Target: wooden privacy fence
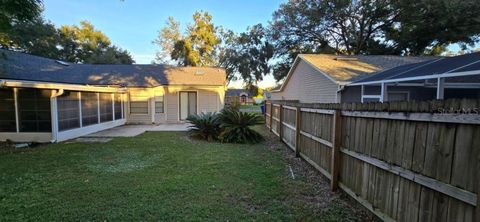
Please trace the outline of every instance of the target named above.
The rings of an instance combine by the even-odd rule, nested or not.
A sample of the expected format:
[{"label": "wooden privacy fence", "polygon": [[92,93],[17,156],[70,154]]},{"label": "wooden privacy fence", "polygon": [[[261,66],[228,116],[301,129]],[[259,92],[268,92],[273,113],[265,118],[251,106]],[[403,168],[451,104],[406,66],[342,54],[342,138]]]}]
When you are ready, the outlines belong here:
[{"label": "wooden privacy fence", "polygon": [[478,195],[480,188],[480,102],[476,100],[455,100],[449,101],[354,104],[306,104],[276,101],[266,102],[266,126],[299,156],[317,169],[331,181],[332,190],[340,188],[384,221],[480,221],[480,207]]}]

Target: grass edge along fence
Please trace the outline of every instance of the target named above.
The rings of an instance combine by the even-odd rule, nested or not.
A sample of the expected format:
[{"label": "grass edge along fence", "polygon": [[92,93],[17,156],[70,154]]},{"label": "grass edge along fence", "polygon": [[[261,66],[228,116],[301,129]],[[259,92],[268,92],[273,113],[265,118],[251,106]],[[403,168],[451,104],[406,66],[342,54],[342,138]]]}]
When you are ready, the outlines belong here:
[{"label": "grass edge along fence", "polygon": [[348,194],[381,219],[385,221],[480,221],[480,206],[478,194],[480,190],[480,100],[456,99],[443,101],[374,103],[306,104],[295,101],[266,101],[265,126],[300,157],[313,166],[330,180],[332,190],[339,188]]}]

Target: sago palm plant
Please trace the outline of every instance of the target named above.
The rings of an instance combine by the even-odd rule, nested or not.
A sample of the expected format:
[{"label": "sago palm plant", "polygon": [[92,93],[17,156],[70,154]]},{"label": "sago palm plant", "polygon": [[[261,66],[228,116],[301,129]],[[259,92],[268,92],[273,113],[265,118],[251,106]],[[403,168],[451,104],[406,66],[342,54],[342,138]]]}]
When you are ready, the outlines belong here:
[{"label": "sago palm plant", "polygon": [[190,115],[187,119],[187,121],[193,125],[189,127],[189,132],[191,136],[203,139],[208,141],[212,141],[217,139],[220,133],[220,128],[218,120],[217,115],[216,113],[202,113],[198,115]]},{"label": "sago palm plant", "polygon": [[257,143],[263,140],[263,136],[256,131],[250,128],[251,126],[263,124],[264,121],[262,116],[254,113],[241,112],[231,109],[223,109],[220,113],[218,117],[219,123],[222,130],[219,138],[224,142],[233,143]]}]

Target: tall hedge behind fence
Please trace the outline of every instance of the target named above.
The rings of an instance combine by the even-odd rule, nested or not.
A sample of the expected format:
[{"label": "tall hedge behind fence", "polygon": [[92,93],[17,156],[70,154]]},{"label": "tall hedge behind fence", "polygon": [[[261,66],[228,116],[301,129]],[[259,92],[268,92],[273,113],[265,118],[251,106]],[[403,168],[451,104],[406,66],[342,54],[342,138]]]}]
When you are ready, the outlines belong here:
[{"label": "tall hedge behind fence", "polygon": [[312,165],[330,180],[332,189],[339,187],[384,221],[480,221],[480,205],[478,195],[480,191],[480,100],[449,100],[444,101],[383,103],[349,104],[305,104],[281,101],[270,101],[266,103],[266,126],[302,158]]}]

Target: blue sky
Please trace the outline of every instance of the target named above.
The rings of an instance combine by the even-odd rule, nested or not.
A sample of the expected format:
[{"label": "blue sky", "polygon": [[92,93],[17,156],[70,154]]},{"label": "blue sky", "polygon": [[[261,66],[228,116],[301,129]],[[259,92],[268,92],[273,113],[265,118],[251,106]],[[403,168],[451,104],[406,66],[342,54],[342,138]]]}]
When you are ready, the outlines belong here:
[{"label": "blue sky", "polygon": [[69,0],[44,0],[44,17],[58,26],[66,24],[70,25],[77,24],[83,20],[88,20],[97,28],[106,34],[114,44],[130,51],[137,63],[149,63],[154,57],[157,47],[150,42],[155,39],[168,17],[172,16],[183,25],[192,21],[191,15],[198,10],[208,11],[213,17],[214,24],[239,32],[244,31],[249,26],[259,23],[266,23],[283,0],[165,0],[83,0],[79,1]]}]

